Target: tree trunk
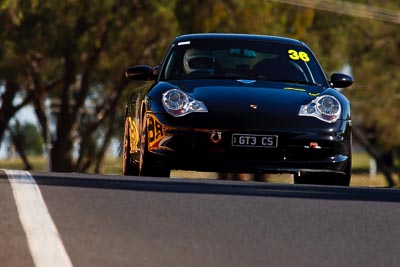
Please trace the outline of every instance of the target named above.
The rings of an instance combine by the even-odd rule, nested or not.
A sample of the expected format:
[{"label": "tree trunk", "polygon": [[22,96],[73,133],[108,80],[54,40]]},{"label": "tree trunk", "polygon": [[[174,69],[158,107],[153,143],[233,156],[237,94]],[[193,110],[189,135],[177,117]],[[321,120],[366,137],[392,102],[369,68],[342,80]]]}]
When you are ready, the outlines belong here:
[{"label": "tree trunk", "polygon": [[25,149],[24,145],[23,138],[21,131],[19,129],[19,123],[20,122],[16,121],[16,131],[11,130],[13,129],[8,128],[13,144],[14,143],[16,151],[17,151],[24,164],[24,169],[26,170],[30,170],[32,169],[32,165],[30,164],[28,159],[25,153]]},{"label": "tree trunk", "polygon": [[369,155],[375,159],[378,167],[381,170],[385,177],[387,183],[389,187],[391,187],[395,186],[395,182],[393,177],[392,176],[394,172],[392,168],[386,164],[386,163],[380,154],[380,153],[368,140],[360,128],[353,126],[353,135],[356,140],[362,145]]},{"label": "tree trunk", "polygon": [[17,92],[18,92],[18,85],[13,80],[9,79],[7,79],[5,86],[5,92],[1,95],[0,116],[0,140],[2,140],[5,132],[8,127],[8,124],[10,120],[15,114],[18,110],[13,106],[13,102]]}]

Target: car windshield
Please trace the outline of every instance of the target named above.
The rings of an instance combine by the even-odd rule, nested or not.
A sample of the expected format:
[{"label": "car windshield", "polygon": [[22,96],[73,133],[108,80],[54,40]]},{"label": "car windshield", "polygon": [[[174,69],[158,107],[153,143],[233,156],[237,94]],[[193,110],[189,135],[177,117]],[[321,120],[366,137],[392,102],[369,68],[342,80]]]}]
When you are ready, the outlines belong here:
[{"label": "car windshield", "polygon": [[187,41],[175,44],[170,51],[167,57],[160,76],[160,80],[203,79],[235,79],[262,80],[282,82],[288,82],[315,85],[326,85],[326,78],[319,64],[312,53],[307,47],[290,43],[256,40],[227,40],[214,39],[210,40],[197,40]]}]

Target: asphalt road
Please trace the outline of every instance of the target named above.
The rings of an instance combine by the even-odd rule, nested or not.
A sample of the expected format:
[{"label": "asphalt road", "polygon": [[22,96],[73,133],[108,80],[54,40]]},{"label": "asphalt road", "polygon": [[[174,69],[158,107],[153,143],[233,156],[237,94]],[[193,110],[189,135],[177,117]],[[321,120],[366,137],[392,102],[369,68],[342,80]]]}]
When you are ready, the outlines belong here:
[{"label": "asphalt road", "polygon": [[[30,174],[25,172],[7,173],[0,171],[0,266],[45,266],[43,259],[51,255],[49,266],[260,266],[400,266],[400,190],[396,189],[317,186],[195,179],[167,179],[79,174],[47,173],[34,172]],[[48,210],[48,217],[40,211],[40,199],[44,200],[43,208]],[[48,221],[53,221],[55,228],[47,225]],[[40,242],[43,236],[49,237]]]}]

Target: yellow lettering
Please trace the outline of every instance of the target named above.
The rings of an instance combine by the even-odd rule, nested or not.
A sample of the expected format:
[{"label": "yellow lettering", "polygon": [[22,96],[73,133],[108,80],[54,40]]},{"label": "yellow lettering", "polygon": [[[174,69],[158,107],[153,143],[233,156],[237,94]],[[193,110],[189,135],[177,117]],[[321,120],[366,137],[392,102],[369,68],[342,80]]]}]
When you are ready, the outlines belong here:
[{"label": "yellow lettering", "polygon": [[287,51],[289,56],[292,60],[301,60],[305,62],[309,62],[310,60],[310,59],[307,53],[302,51],[298,51],[291,49]]}]

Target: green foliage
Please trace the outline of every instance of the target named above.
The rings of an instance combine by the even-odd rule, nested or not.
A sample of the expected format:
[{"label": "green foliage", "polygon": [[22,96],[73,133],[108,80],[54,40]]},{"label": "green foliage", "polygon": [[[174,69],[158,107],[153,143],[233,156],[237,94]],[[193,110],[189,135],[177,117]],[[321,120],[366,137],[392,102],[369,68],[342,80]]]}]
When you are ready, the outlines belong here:
[{"label": "green foliage", "polygon": [[[56,129],[52,131],[53,141],[53,165],[56,171],[84,171],[94,164],[99,164],[104,156],[105,148],[120,127],[115,123],[122,120],[124,103],[123,90],[127,83],[122,75],[124,68],[140,61],[156,65],[161,61],[163,52],[176,33],[173,11],[174,2],[152,1],[148,3],[136,1],[93,0],[79,1],[20,1],[3,3],[0,13],[1,29],[0,58],[4,59],[0,63],[0,80],[13,81],[14,89],[6,85],[6,92],[20,90],[20,95],[25,96],[22,103],[27,104],[32,101],[42,129],[42,136],[46,137],[49,123],[45,108],[45,100],[50,101],[52,108],[52,123],[56,125]],[[72,153],[73,147],[78,147],[79,155],[75,160]],[[5,126],[0,124],[1,134]],[[171,23],[157,23],[169,20]]]},{"label": "green foliage", "polygon": [[369,133],[376,145],[383,147],[384,150],[390,150],[400,145],[400,126],[397,122],[400,118],[400,81],[397,77],[400,64],[400,57],[396,56],[400,53],[400,30],[399,25],[376,21],[368,20],[363,20],[363,23],[356,24],[348,31],[349,41],[348,57],[354,77],[357,82],[347,93],[353,103],[353,111],[355,122],[367,129]]}]

